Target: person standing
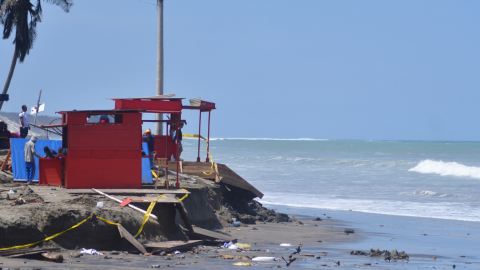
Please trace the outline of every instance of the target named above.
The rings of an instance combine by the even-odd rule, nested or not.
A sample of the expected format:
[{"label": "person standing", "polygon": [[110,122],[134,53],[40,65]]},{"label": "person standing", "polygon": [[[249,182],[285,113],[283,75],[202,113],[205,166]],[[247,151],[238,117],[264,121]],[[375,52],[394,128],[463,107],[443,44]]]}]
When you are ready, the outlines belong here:
[{"label": "person standing", "polygon": [[22,106],[22,111],[19,115],[20,119],[20,126],[21,124],[20,131],[20,137],[22,138],[26,138],[28,134],[29,128],[30,130],[29,123],[28,114],[26,113],[27,109],[27,106],[25,105]]},{"label": "person standing", "polygon": [[150,129],[147,129],[142,135],[142,137],[143,141],[147,143],[149,153],[150,165],[151,166],[153,165],[154,149],[154,144],[155,136],[153,135],[152,134]]},{"label": "person standing", "polygon": [[178,136],[178,150],[177,159],[178,161],[182,161],[184,160],[180,159],[181,153],[183,152],[182,139],[183,135],[182,133],[182,129],[184,125],[183,123],[180,123],[178,127],[178,135],[177,133],[177,129],[172,128],[171,130],[173,137],[173,139],[172,137],[174,143],[177,143],[177,134]]},{"label": "person standing", "polygon": [[41,159],[41,156],[36,153],[35,148],[35,144],[38,140],[36,136],[32,136],[30,140],[25,144],[24,152],[25,158],[26,167],[27,179],[27,184],[31,186],[32,182],[35,172],[35,163],[34,156],[36,156]]}]

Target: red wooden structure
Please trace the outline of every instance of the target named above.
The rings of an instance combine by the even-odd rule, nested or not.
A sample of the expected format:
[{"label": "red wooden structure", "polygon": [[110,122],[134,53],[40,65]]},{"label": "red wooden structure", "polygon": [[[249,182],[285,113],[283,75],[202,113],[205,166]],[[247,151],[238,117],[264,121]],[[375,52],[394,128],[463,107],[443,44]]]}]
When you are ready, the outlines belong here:
[{"label": "red wooden structure", "polygon": [[[181,119],[182,109],[194,109],[200,112],[200,126],[202,112],[209,112],[208,129],[208,139],[210,131],[210,113],[215,107],[214,103],[202,101],[200,106],[182,106],[182,98],[176,98],[170,96],[158,96],[134,98],[115,98],[115,109],[111,110],[79,111],[67,111],[59,112],[62,116],[62,125],[38,126],[42,128],[62,128],[62,150],[63,154],[59,153],[65,170],[63,181],[65,187],[70,189],[93,188],[128,189],[141,188],[141,168],[142,158],[148,158],[148,156],[142,156],[142,122],[165,122],[167,126],[166,133],[155,136],[155,150],[157,154],[156,158],[167,158],[176,157],[178,141],[173,142],[170,130],[174,129],[178,130],[178,124],[186,121]],[[45,173],[51,166],[44,162],[40,164],[40,174],[43,180],[41,184],[58,184],[58,175]],[[142,113],[166,113],[168,120],[142,120]],[[198,153],[197,161],[200,161],[200,137]],[[178,173],[176,187],[179,188]],[[55,164],[58,172],[58,160]]]}]

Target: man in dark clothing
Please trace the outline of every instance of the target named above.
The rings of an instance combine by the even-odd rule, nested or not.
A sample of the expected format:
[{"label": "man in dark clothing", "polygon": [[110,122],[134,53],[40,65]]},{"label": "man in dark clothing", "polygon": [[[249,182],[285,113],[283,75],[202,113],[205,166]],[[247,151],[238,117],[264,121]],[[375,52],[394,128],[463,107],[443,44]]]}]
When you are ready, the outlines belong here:
[{"label": "man in dark clothing", "polygon": [[46,158],[56,158],[57,156],[57,155],[56,151],[52,150],[47,146],[45,146],[44,149],[45,154],[47,154],[43,157]]},{"label": "man in dark clothing", "polygon": [[153,165],[153,158],[154,146],[154,142],[155,136],[153,135],[152,134],[150,129],[148,129],[143,133],[142,137],[143,141],[147,143],[150,159],[150,165]]},{"label": "man in dark clothing", "polygon": [[173,135],[173,139],[172,137],[174,143],[177,143],[177,135],[178,135],[178,150],[177,160],[183,161],[180,158],[180,156],[183,151],[182,140],[183,135],[182,133],[182,129],[184,125],[183,123],[180,123],[178,127],[178,134],[177,133],[177,130],[172,128],[171,130]]}]

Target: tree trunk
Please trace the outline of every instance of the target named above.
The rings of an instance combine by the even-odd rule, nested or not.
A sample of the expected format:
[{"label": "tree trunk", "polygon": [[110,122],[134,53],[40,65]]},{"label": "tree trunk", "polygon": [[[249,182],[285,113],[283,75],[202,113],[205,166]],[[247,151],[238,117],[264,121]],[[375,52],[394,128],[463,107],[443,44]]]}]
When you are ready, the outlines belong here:
[{"label": "tree trunk", "polygon": [[[9,73],[4,88],[2,92],[2,94],[6,94],[8,90],[16,65],[18,56],[18,53],[17,48],[15,48],[13,57]],[[4,101],[0,101],[0,111],[1,109]]]}]

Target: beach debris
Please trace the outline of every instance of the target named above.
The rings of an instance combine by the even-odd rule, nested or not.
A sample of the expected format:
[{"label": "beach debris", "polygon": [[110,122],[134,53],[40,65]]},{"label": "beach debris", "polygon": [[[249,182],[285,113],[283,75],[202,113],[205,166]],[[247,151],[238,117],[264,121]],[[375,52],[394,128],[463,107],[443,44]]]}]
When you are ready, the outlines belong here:
[{"label": "beach debris", "polygon": [[434,261],[435,260],[438,258],[435,256],[432,257]]},{"label": "beach debris", "polygon": [[354,251],[356,250],[351,250],[350,253],[350,255],[367,255],[367,253],[359,250]]},{"label": "beach debris", "polygon": [[365,255],[365,254],[371,257],[384,257],[384,259],[389,261],[392,259],[409,260],[409,256],[404,251],[400,252],[396,250],[392,250],[392,253],[387,250],[380,251],[379,249],[376,250],[371,248],[370,253],[367,254],[361,251],[353,251],[353,250],[349,253],[352,255]]},{"label": "beach debris", "polygon": [[236,221],[232,223],[231,226],[236,227],[240,227],[241,226],[241,222],[240,221]]},{"label": "beach debris", "polygon": [[235,244],[244,248],[250,248],[251,246],[251,245],[244,243],[237,243]]},{"label": "beach debris", "polygon": [[315,256],[314,254],[303,253],[301,254],[299,255],[301,256],[312,257],[316,257]]},{"label": "beach debris", "polygon": [[60,263],[64,262],[63,261],[63,255],[59,254],[53,254],[49,252],[46,252],[41,254],[43,258],[47,261],[55,262]]},{"label": "beach debris", "polygon": [[25,204],[27,202],[22,198],[18,198],[14,200],[11,205],[12,205],[12,206]]},{"label": "beach debris", "polygon": [[95,255],[99,255],[103,256],[105,254],[97,251],[98,250],[92,249],[88,249],[82,248],[82,251],[81,249],[80,254]]},{"label": "beach debris", "polygon": [[71,253],[69,256],[69,257],[74,258],[78,258],[84,255],[78,252],[76,253]]},{"label": "beach debris", "polygon": [[104,204],[104,203],[100,201],[99,203],[98,201],[96,206],[100,208],[103,208]]},{"label": "beach debris", "polygon": [[346,235],[350,234],[354,234],[355,233],[353,229],[344,229],[344,231]]},{"label": "beach debris", "polygon": [[292,244],[288,243],[281,243],[280,246],[292,246]]},{"label": "beach debris", "polygon": [[271,261],[277,261],[281,260],[275,257],[259,256],[261,257],[256,257],[252,258],[252,261],[264,262]]},{"label": "beach debris", "polygon": [[319,256],[314,257],[317,259],[321,259],[321,257]]},{"label": "beach debris", "polygon": [[233,265],[240,266],[254,266],[254,264],[249,262],[235,262],[237,263],[233,263]]},{"label": "beach debris", "polygon": [[112,250],[110,253],[110,255],[119,255],[119,252],[115,250]]},{"label": "beach debris", "polygon": [[301,250],[302,245],[300,245],[295,249],[297,250],[293,253],[292,254],[292,255],[297,254],[299,254]]},{"label": "beach debris", "polygon": [[282,268],[280,267],[282,266],[278,265],[274,268]]},{"label": "beach debris", "polygon": [[223,255],[219,255],[223,258],[221,259],[226,259],[230,260],[233,259],[233,256],[232,256],[228,254],[221,254]]},{"label": "beach debris", "polygon": [[321,221],[323,220],[319,217],[318,217],[314,219],[312,220],[314,221]]}]

